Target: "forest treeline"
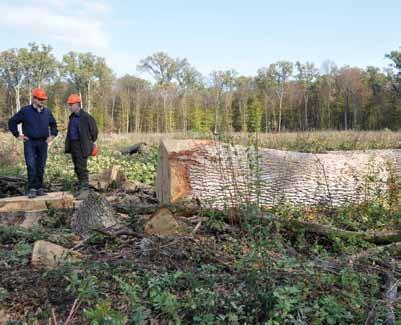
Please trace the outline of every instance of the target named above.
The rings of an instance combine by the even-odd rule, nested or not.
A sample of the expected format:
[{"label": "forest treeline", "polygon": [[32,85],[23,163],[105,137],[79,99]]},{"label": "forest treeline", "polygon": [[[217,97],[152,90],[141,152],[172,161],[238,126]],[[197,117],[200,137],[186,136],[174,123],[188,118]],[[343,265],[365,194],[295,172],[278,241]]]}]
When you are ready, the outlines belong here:
[{"label": "forest treeline", "polygon": [[[71,92],[81,93],[84,108],[94,115],[103,132],[136,132],[211,131],[217,132],[236,131],[254,131],[269,132],[336,129],[341,130],[353,129],[358,130],[401,129],[401,51],[395,50],[385,55],[389,61],[388,68],[382,69],[370,66],[365,69],[347,66],[339,67],[332,61],[325,61],[319,69],[313,63],[280,61],[268,64],[258,69],[255,76],[242,76],[233,69],[224,71],[213,71],[209,76],[204,76],[184,58],[174,58],[163,52],[157,52],[141,60],[137,65],[137,75],[127,74],[118,78],[103,58],[90,53],[68,52],[60,61],[56,59],[51,46],[31,43],[25,48],[10,49],[0,52],[0,127],[6,127],[7,119],[20,108],[30,102],[31,88],[44,87],[50,97],[46,105],[52,109],[62,128],[67,120],[66,99]],[[145,71],[152,78],[152,82],[137,76]]]}]

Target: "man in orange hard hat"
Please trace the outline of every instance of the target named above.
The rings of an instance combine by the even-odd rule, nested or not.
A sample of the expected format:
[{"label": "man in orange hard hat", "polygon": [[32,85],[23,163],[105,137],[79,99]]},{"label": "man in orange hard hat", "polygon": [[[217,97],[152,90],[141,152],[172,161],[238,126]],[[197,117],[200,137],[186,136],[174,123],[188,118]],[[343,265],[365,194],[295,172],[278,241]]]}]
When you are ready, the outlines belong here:
[{"label": "man in orange hard hat", "polygon": [[[27,167],[28,181],[28,198],[34,198],[38,195],[45,195],[43,180],[47,156],[48,144],[58,135],[57,124],[50,110],[44,107],[44,101],[48,99],[46,92],[41,88],[36,88],[32,90],[32,104],[21,108],[8,122],[9,128],[13,135],[20,140],[24,142],[24,154]],[[18,124],[22,124],[22,134],[18,129]]]},{"label": "man in orange hard hat", "polygon": [[79,95],[75,94],[71,94],[67,101],[71,114],[69,118],[68,128],[65,145],[65,152],[71,154],[72,160],[74,165],[74,169],[79,181],[79,191],[76,197],[80,200],[86,199],[89,193],[88,170],[87,165],[88,157],[91,156],[93,150],[98,136],[98,130],[95,119],[89,114],[81,108],[81,99]]}]

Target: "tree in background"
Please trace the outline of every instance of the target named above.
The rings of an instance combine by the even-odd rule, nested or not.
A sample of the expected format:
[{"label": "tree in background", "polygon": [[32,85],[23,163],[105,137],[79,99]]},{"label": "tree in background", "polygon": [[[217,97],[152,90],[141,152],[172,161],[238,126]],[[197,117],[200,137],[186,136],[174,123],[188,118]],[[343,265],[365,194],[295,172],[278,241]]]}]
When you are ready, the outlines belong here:
[{"label": "tree in background", "polygon": [[103,58],[90,53],[70,52],[64,55],[60,63],[54,56],[51,46],[31,43],[25,48],[13,49],[0,52],[0,124],[4,126],[7,119],[24,104],[29,104],[31,88],[39,86],[45,87],[49,95],[48,105],[53,111],[62,130],[68,118],[65,101],[70,92],[81,92],[86,108],[95,116],[101,131],[111,131],[128,132],[213,131],[217,133],[237,131],[245,132],[250,131],[279,132],[284,130],[353,129],[399,129],[401,125],[401,51],[393,51],[386,55],[391,63],[389,67],[381,70],[375,67],[359,68],[345,66],[339,68],[331,61],[324,62],[319,72],[312,63],[280,61],[258,69],[256,76],[241,76],[233,69],[212,72],[208,77],[203,77],[186,59],[170,57],[166,52],[157,52],[141,60],[136,69],[150,74],[155,82],[150,82],[134,75],[125,75],[117,79]]},{"label": "tree in background", "polygon": [[257,72],[256,80],[256,84],[260,92],[259,98],[261,96],[264,109],[265,119],[265,132],[272,130],[277,130],[277,126],[278,124],[277,119],[276,108],[276,104],[275,83],[276,85],[274,68],[271,64],[269,67],[260,68]]},{"label": "tree in background", "polygon": [[254,81],[252,77],[239,76],[235,81],[236,90],[238,97],[239,116],[238,123],[240,125],[239,130],[242,132],[248,132],[248,123],[249,115],[248,117],[249,111],[248,113],[249,107],[249,102],[251,97],[254,92],[253,90],[254,86]]},{"label": "tree in background", "polygon": [[188,125],[189,121],[188,116],[188,111],[190,108],[190,98],[195,96],[196,91],[203,88],[203,84],[202,75],[193,67],[185,60],[185,61],[181,63],[181,67],[177,71],[175,77],[178,83],[181,109],[182,115],[182,128],[181,128],[183,132],[188,131]]},{"label": "tree in background", "polygon": [[21,107],[20,91],[25,77],[24,73],[24,69],[23,62],[20,49],[13,49],[9,50],[3,51],[0,54],[0,76],[5,83],[8,91],[8,96],[11,96],[11,93],[14,92],[15,103],[14,110],[12,105],[10,113],[13,114],[18,111]]},{"label": "tree in background", "polygon": [[78,53],[72,51],[63,56],[61,68],[63,76],[71,85],[74,90],[80,94],[83,101],[86,99],[86,109],[91,113],[92,105],[92,97],[94,90],[97,86],[102,88],[102,92],[104,91],[106,84],[109,80],[112,73],[111,69],[105,64],[105,59],[94,55],[91,53]]},{"label": "tree in background", "polygon": [[41,44],[43,45],[40,46],[35,43],[29,43],[29,49],[21,48],[19,53],[22,66],[24,70],[24,83],[26,84],[29,96],[29,102],[32,102],[31,94],[31,90],[36,87],[42,87],[43,83],[50,83],[51,81],[56,75],[58,68],[58,64],[55,57],[52,53],[52,47]]},{"label": "tree in background", "polygon": [[275,85],[274,83],[276,93],[279,99],[279,107],[278,128],[278,132],[282,131],[281,130],[282,118],[282,112],[283,102],[284,96],[286,92],[286,87],[288,79],[291,77],[293,70],[293,63],[286,61],[280,61],[272,65],[274,73],[275,79]]},{"label": "tree in background", "polygon": [[318,71],[313,63],[307,62],[303,64],[299,62],[296,62],[297,73],[296,78],[300,85],[303,99],[304,103],[304,122],[303,129],[306,130],[309,128],[308,121],[308,106],[309,98],[311,94],[314,83],[318,75]]},{"label": "tree in background", "polygon": [[[171,112],[168,111],[168,106],[171,106],[172,95],[176,90],[172,83],[173,79],[177,80],[177,76],[179,76],[181,72],[188,64],[187,59],[171,58],[166,52],[157,52],[140,61],[139,65],[137,66],[137,70],[149,73],[155,80],[158,87],[157,88],[163,100],[163,107],[164,119],[163,123],[165,132],[169,132],[171,129],[171,120],[170,116]],[[169,98],[171,102],[168,102]]]}]

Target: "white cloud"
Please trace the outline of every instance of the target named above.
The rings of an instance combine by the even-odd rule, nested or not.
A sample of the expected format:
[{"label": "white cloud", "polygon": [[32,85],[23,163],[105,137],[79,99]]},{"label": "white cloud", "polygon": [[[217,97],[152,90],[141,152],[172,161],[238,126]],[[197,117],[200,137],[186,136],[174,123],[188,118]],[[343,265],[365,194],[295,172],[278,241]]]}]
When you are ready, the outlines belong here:
[{"label": "white cloud", "polygon": [[35,41],[35,37],[42,39],[48,39],[51,44],[54,41],[60,41],[69,46],[83,47],[87,49],[92,49],[106,48],[108,44],[108,35],[106,29],[105,19],[107,14],[112,9],[109,5],[101,1],[89,0],[84,1],[72,0],[44,0],[39,3],[31,0],[27,0],[4,4],[0,4],[0,12],[5,13],[0,21],[0,25],[18,33],[24,33],[31,35],[31,39]]}]

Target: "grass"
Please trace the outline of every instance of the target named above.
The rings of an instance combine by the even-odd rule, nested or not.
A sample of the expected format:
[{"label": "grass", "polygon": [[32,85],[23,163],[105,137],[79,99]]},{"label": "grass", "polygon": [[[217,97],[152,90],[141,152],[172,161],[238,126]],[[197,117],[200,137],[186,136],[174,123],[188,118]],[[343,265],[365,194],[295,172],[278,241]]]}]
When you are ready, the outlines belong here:
[{"label": "grass", "polygon": [[[69,216],[51,211],[40,227],[28,230],[15,226],[0,226],[0,308],[9,312],[15,321],[48,323],[53,307],[59,320],[65,320],[75,299],[81,302],[75,322],[81,324],[257,324],[363,324],[371,310],[375,309],[375,324],[383,323],[386,313],[382,299],[384,290],[386,265],[391,260],[384,255],[371,260],[346,264],[342,262],[346,257],[373,247],[370,243],[315,235],[302,229],[296,231],[288,229],[276,222],[266,223],[248,211],[245,224],[229,223],[224,216],[213,211],[204,211],[201,227],[194,238],[150,238],[149,253],[144,254],[139,247],[144,244],[140,238],[110,238],[94,232],[80,251],[87,257],[81,265],[67,265],[51,270],[34,269],[29,261],[34,240],[46,239],[71,249],[79,240],[69,229]],[[92,174],[110,166],[119,165],[131,180],[137,180],[152,185],[155,177],[157,144],[165,135],[113,134],[100,136],[101,156],[90,160],[89,167]],[[259,138],[260,145],[272,148],[316,152],[327,150],[397,148],[401,133],[384,131],[380,132],[332,132],[261,134]],[[344,229],[370,231],[398,229],[401,222],[401,207],[378,200],[362,206],[351,206],[329,212],[321,211],[313,215],[291,207],[281,207],[274,213],[283,218],[316,221]],[[74,182],[74,177],[70,156],[63,154],[63,140],[60,136],[50,149],[46,180],[52,184]],[[2,142],[0,161],[1,170],[11,174],[23,169],[22,146],[8,135],[0,134]],[[138,142],[147,142],[151,148],[145,153],[131,157],[122,156],[117,150]],[[204,138],[210,135],[176,133],[167,135],[168,138]],[[237,143],[248,144],[249,134],[233,134],[230,138]],[[401,318],[401,307],[398,303],[394,305],[397,319]],[[129,221],[137,220],[138,216],[129,215]]]},{"label": "grass", "polygon": [[[401,132],[397,132],[387,130],[383,131],[326,131],[304,132],[262,133],[258,134],[258,142],[260,146],[274,149],[291,150],[306,152],[319,152],[333,150],[354,150],[377,149],[388,149],[401,148]],[[213,139],[213,133],[198,133],[188,132],[186,133],[152,134],[137,134],[133,133],[125,134],[113,134],[101,136],[101,142],[113,146],[122,147],[130,145],[134,143],[144,142],[153,145],[158,145],[161,139]],[[244,133],[233,133],[225,136],[235,143],[246,145],[248,144],[250,134]]]}]

